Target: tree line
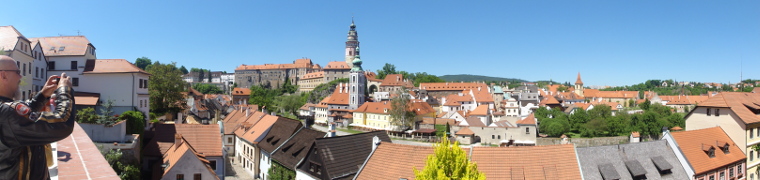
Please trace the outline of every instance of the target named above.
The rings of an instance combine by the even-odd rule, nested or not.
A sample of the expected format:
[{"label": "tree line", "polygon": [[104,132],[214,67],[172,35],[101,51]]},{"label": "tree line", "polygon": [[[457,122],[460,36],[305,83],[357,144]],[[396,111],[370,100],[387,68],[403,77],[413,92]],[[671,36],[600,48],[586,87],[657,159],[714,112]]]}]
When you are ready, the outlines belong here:
[{"label": "tree line", "polygon": [[540,132],[555,137],[565,134],[577,134],[583,137],[595,137],[622,136],[629,135],[632,131],[637,131],[643,136],[648,136],[655,137],[660,135],[663,127],[671,128],[676,126],[685,127],[684,113],[673,113],[672,108],[658,104],[651,104],[647,101],[639,105],[643,112],[630,114],[623,112],[617,112],[613,117],[610,105],[598,105],[587,111],[582,109],[575,109],[573,113],[567,114],[557,108],[552,109],[540,108],[536,110],[534,115],[538,119]]}]

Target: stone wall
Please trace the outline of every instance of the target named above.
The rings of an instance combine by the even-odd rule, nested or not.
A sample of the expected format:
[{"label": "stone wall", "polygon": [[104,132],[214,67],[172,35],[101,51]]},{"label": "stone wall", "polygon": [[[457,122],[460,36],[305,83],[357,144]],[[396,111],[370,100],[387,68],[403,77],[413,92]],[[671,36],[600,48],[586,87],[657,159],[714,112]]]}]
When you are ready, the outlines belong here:
[{"label": "stone wall", "polygon": [[108,127],[102,124],[95,124],[83,123],[79,124],[80,126],[87,134],[93,142],[101,142],[110,143],[117,142],[121,143],[125,142],[126,129],[127,121],[122,121],[117,123],[112,126]]},{"label": "stone wall", "polygon": [[[585,138],[568,138],[568,142],[575,144],[576,147],[584,147],[599,146],[619,144],[624,144],[629,143],[629,136],[617,136],[615,137],[607,137]],[[562,144],[562,138],[537,138],[536,145],[547,145]]]}]

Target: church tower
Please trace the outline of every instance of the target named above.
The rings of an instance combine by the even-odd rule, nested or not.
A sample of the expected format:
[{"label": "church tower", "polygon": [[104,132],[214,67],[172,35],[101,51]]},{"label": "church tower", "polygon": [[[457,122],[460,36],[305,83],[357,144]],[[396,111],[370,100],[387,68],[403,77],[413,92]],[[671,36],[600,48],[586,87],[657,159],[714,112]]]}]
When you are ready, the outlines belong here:
[{"label": "church tower", "polygon": [[576,83],[575,81],[574,92],[577,94],[581,96],[584,96],[583,91],[584,91],[583,82],[582,82],[580,73],[578,73]]},{"label": "church tower", "polygon": [[364,72],[361,66],[362,62],[360,58],[359,52],[359,48],[357,47],[355,48],[357,55],[355,55],[352,61],[352,67],[350,72],[349,87],[349,109],[354,110],[363,105],[366,99],[365,95],[366,87],[367,80]]},{"label": "church tower", "polygon": [[352,22],[350,26],[350,30],[349,30],[346,43],[345,60],[346,64],[350,65],[348,66],[353,66],[352,62],[356,56],[359,56],[358,46],[359,47],[358,35],[355,29],[356,27],[352,17]]}]

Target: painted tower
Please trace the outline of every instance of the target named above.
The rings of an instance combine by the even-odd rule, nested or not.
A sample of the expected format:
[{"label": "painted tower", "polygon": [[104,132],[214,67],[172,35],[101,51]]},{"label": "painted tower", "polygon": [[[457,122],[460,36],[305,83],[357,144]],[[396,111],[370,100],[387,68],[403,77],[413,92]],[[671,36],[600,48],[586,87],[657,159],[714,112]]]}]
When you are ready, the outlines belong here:
[{"label": "painted tower", "polygon": [[362,62],[360,58],[359,52],[359,48],[356,46],[356,54],[351,63],[353,65],[350,72],[349,86],[349,109],[354,110],[363,105],[366,99],[365,95],[366,87],[367,80],[364,72],[361,66]]},{"label": "painted tower", "polygon": [[580,73],[578,73],[576,83],[575,81],[574,91],[577,95],[584,96],[583,91],[584,91],[583,82],[582,82]]},{"label": "painted tower", "polygon": [[348,66],[353,66],[352,62],[356,56],[359,56],[358,46],[359,47],[358,35],[355,29],[356,27],[352,17],[352,22],[350,26],[350,29],[347,36],[347,41],[345,42],[346,46],[345,57],[346,64],[350,65]]}]

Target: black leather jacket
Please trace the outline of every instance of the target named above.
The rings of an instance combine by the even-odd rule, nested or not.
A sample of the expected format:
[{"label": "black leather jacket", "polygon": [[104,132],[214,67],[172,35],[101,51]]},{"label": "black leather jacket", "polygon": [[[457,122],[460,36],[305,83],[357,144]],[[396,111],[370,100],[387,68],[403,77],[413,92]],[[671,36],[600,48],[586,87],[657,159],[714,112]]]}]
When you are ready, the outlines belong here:
[{"label": "black leather jacket", "polygon": [[[5,180],[28,179],[38,180],[39,179],[50,179],[47,164],[44,145],[61,140],[70,135],[73,130],[75,119],[72,110],[74,104],[73,91],[71,87],[61,87],[55,90],[57,95],[55,102],[56,110],[53,112],[45,112],[41,113],[39,118],[30,119],[31,112],[39,112],[50,100],[39,93],[31,100],[24,102],[12,102],[12,99],[5,97],[0,97],[0,141],[0,179]],[[23,108],[28,104],[28,108]]]}]

